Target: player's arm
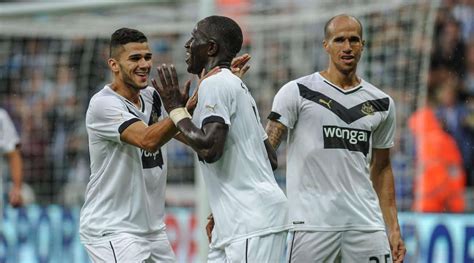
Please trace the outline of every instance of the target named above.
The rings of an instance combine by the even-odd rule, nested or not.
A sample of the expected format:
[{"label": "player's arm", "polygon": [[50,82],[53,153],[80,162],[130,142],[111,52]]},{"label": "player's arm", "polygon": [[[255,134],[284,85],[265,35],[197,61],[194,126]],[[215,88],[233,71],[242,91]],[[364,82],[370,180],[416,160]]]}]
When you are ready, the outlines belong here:
[{"label": "player's arm", "polygon": [[276,170],[278,167],[278,161],[276,151],[270,143],[268,139],[267,139],[263,141],[266,149],[269,160],[271,164],[272,170]]},{"label": "player's arm", "polygon": [[13,207],[17,207],[22,206],[23,202],[21,194],[21,190],[23,178],[23,164],[20,150],[18,145],[14,150],[6,154],[10,168],[10,171],[12,179],[12,187],[9,193],[9,202]]},{"label": "player's arm", "polygon": [[198,156],[203,159],[208,163],[212,163],[220,159],[222,155],[229,128],[224,122],[224,120],[215,120],[214,122],[210,122],[203,125],[202,129],[197,128],[191,120],[190,118],[184,118],[177,123],[176,125],[184,138],[184,141],[197,152]]},{"label": "player's arm", "polygon": [[269,145],[271,145],[273,149],[277,150],[287,132],[287,127],[281,123],[275,120],[270,119],[267,124],[265,130],[268,136],[268,141]]},{"label": "player's arm", "polygon": [[120,137],[121,141],[125,142],[132,145],[136,146],[149,152],[155,152],[162,146],[175,136],[178,131],[173,122],[168,118],[166,118],[152,125],[148,126],[143,122],[138,120],[130,125],[122,131]]},{"label": "player's arm", "polygon": [[397,209],[396,205],[394,183],[394,179],[390,159],[390,149],[377,149],[373,148],[372,156],[372,160],[370,168],[370,174],[373,185],[379,199],[380,205],[385,223],[388,229],[390,245],[394,262],[402,262],[406,253],[406,249],[400,233],[400,227],[398,221]]}]

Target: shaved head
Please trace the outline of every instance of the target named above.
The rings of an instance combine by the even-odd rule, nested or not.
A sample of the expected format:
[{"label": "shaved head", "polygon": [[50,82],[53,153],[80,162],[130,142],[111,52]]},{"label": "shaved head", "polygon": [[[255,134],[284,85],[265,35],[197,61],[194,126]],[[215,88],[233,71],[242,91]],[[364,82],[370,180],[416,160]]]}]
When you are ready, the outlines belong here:
[{"label": "shaved head", "polygon": [[345,14],[341,14],[336,16],[335,16],[328,20],[324,28],[325,39],[328,40],[331,36],[332,31],[333,27],[336,22],[343,22],[348,21],[348,22],[352,21],[357,23],[359,26],[359,33],[362,40],[362,36],[363,28],[361,23],[356,17],[349,15]]}]

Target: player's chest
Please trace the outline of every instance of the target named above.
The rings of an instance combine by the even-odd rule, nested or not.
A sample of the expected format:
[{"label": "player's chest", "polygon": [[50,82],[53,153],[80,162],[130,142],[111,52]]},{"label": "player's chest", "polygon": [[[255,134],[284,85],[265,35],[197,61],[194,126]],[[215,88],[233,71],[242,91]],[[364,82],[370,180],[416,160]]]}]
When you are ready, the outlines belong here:
[{"label": "player's chest", "polygon": [[375,99],[351,99],[327,96],[323,95],[309,99],[303,99],[299,113],[298,122],[305,122],[312,127],[319,127],[323,126],[334,127],[351,127],[371,132],[375,130],[383,120],[388,112],[388,98],[379,100]]}]

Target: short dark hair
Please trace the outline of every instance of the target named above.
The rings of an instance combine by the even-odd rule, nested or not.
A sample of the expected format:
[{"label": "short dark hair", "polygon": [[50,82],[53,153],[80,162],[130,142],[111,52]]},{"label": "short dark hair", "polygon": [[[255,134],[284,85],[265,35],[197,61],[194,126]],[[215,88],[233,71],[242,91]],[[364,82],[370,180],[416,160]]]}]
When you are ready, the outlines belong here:
[{"label": "short dark hair", "polygon": [[329,27],[333,20],[340,17],[344,17],[345,16],[353,19],[359,24],[360,28],[360,37],[363,38],[362,36],[363,32],[363,27],[361,22],[356,17],[349,15],[343,14],[339,14],[341,15],[337,15],[329,19],[326,23],[324,27],[324,33],[325,39],[329,39]]},{"label": "short dark hair", "polygon": [[118,54],[117,49],[128,43],[142,43],[147,42],[147,39],[145,35],[141,32],[135,29],[125,28],[121,28],[117,30],[111,35],[110,44],[110,51],[109,55],[112,59],[112,57],[116,57]]},{"label": "short dark hair", "polygon": [[243,41],[243,35],[242,31],[240,27],[235,21],[228,17],[222,16],[208,16],[198,23],[203,24],[205,33],[210,37],[214,39],[220,43],[229,54],[230,56],[235,57],[241,49]]}]

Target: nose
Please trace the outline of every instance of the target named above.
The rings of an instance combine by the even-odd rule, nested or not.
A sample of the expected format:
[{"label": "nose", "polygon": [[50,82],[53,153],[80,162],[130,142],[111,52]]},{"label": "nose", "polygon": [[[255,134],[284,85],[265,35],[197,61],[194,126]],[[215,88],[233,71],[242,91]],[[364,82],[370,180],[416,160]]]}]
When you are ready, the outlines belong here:
[{"label": "nose", "polygon": [[141,58],[138,62],[138,66],[141,68],[150,68],[151,66],[151,60],[146,60],[145,58]]},{"label": "nose", "polygon": [[346,52],[347,53],[352,51],[352,47],[349,39],[346,39],[343,44],[343,52]]}]

